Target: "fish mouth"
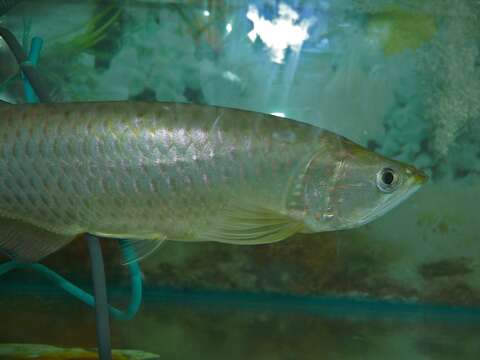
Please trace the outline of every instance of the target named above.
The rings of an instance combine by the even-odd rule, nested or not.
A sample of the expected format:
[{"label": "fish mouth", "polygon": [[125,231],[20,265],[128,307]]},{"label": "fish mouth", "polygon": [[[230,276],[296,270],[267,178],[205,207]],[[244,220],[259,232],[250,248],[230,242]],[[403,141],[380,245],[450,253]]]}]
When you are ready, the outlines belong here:
[{"label": "fish mouth", "polygon": [[414,174],[414,180],[415,184],[420,185],[422,185],[427,182],[429,178],[427,174],[426,173],[422,171],[417,169]]},{"label": "fish mouth", "polygon": [[420,186],[427,182],[429,178],[427,174],[421,170],[415,168],[411,166],[407,167],[406,172],[407,176],[411,179],[409,181],[415,185]]}]

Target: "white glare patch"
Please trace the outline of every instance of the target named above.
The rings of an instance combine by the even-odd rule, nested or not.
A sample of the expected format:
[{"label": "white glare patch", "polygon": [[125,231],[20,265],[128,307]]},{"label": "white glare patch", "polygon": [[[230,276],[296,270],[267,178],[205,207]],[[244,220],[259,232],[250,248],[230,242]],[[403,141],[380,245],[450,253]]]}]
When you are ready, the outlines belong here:
[{"label": "white glare patch", "polygon": [[226,30],[229,34],[231,32],[233,28],[232,25],[233,24],[228,23],[226,26]]},{"label": "white glare patch", "polygon": [[270,114],[276,116],[281,117],[285,117],[285,114],[282,112],[273,112]]},{"label": "white glare patch", "polygon": [[226,71],[222,74],[225,79],[226,79],[233,82],[241,82],[241,80],[238,75],[237,75],[230,71]]},{"label": "white glare patch", "polygon": [[321,40],[318,46],[321,49],[328,49],[330,45],[330,42],[328,38],[325,38]]},{"label": "white glare patch", "polygon": [[208,10],[204,10],[203,13],[203,15],[208,17],[209,15],[210,17],[210,12]]},{"label": "white glare patch", "polygon": [[247,14],[247,18],[253,22],[254,28],[248,34],[249,39],[253,42],[258,36],[264,42],[266,46],[270,48],[272,61],[278,63],[282,63],[285,56],[285,52],[288,47],[297,52],[300,51],[303,42],[309,38],[308,29],[315,21],[315,19],[304,19],[298,23],[299,17],[297,12],[286,4],[280,3],[278,13],[279,16],[271,21],[260,16],[256,6],[250,4]]}]

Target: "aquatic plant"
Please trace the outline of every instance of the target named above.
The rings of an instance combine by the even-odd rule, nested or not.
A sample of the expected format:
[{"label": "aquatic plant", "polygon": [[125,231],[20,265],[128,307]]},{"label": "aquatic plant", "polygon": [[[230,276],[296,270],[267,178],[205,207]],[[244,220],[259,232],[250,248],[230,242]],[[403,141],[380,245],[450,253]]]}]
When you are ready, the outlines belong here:
[{"label": "aquatic plant", "polygon": [[[45,41],[40,60],[40,71],[45,78],[52,98],[57,101],[65,101],[71,99],[71,93],[75,94],[75,79],[83,77],[90,70],[91,66],[85,64],[85,53],[97,58],[104,57],[106,52],[110,58],[116,53],[111,49],[107,52],[100,46],[111,34],[112,29],[123,19],[123,8],[115,2],[104,3],[96,0],[98,11],[93,13],[92,17],[84,23],[68,31],[58,34],[58,29],[42,35]],[[22,22],[17,24],[22,26],[19,30],[23,31],[23,43],[27,52],[31,37],[37,35],[38,19],[30,17],[27,7],[19,6]],[[4,92],[18,101],[22,101],[21,82],[19,78],[12,78],[10,74],[10,81],[3,83]],[[87,15],[92,10],[89,2],[84,8]],[[26,4],[34,8],[36,4]],[[109,39],[108,44],[116,43]],[[113,34],[118,38],[122,38],[117,34]],[[65,11],[69,10],[66,5]],[[43,5],[39,3],[39,8]]]},{"label": "aquatic plant", "polygon": [[112,25],[119,19],[123,11],[112,3],[104,8],[97,14],[81,29],[79,34],[67,34],[62,37],[65,39],[60,39],[47,49],[47,55],[70,59],[85,51],[92,50],[98,43],[106,38],[107,32]]}]

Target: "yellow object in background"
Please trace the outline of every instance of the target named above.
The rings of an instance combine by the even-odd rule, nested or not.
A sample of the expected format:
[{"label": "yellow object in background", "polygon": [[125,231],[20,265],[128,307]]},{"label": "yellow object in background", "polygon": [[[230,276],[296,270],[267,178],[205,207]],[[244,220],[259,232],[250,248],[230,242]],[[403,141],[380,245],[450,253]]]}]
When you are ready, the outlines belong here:
[{"label": "yellow object in background", "polygon": [[[0,359],[21,360],[29,360],[33,359],[38,360],[93,360],[97,360],[98,356],[95,350],[78,348],[60,348],[52,346],[39,344],[0,344]],[[157,360],[159,359],[158,355],[134,350],[112,350],[112,360]]]},{"label": "yellow object in background", "polygon": [[403,9],[397,6],[391,6],[383,11],[370,15],[368,23],[368,30],[369,37],[378,42],[383,47],[385,55],[390,56],[401,52],[407,49],[415,50],[433,38],[437,30],[434,17],[433,15],[428,14],[416,11]]}]

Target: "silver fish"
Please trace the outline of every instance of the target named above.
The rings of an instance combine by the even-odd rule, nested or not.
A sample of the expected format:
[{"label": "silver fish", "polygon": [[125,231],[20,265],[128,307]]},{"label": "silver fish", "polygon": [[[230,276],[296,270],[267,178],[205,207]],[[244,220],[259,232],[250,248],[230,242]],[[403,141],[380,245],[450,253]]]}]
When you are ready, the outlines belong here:
[{"label": "silver fish", "polygon": [[215,241],[237,244],[258,244],[279,241],[299,232],[309,233],[351,228],[370,222],[401,202],[419,188],[426,179],[424,174],[413,167],[378,155],[338,135],[308,124],[268,115],[226,108],[173,103],[105,102],[0,106],[0,248],[12,257],[30,261],[38,260],[71,241],[78,234],[89,233],[104,237],[133,239],[154,249],[162,240],[199,241]]}]

